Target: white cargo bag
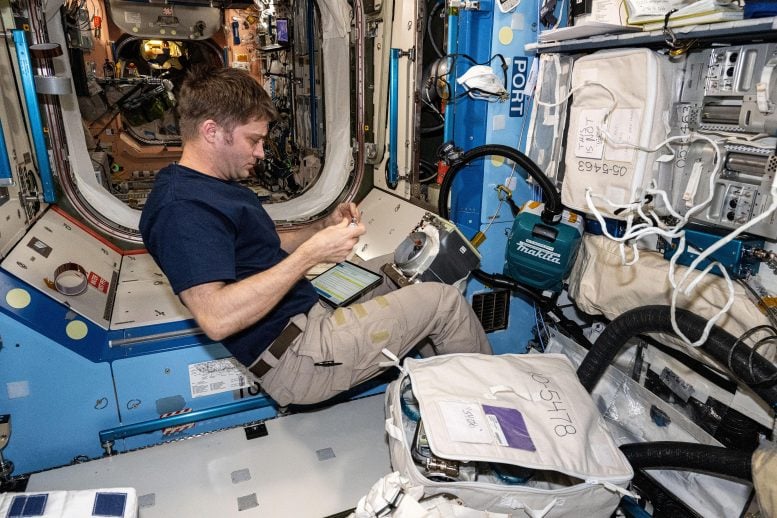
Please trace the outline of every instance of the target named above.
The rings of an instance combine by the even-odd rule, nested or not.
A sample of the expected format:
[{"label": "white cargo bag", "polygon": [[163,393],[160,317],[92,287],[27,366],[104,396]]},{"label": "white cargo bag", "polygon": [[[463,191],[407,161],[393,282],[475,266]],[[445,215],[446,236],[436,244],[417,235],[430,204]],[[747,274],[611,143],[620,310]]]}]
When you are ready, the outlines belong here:
[{"label": "white cargo bag", "polygon": [[[591,398],[579,382],[574,369],[566,356],[558,354],[514,355],[451,354],[422,359],[406,358],[400,379],[390,383],[386,393],[387,427],[392,467],[414,484],[424,486],[426,496],[447,493],[459,497],[467,507],[521,517],[609,517],[616,508],[633,475],[631,466],[615,444]],[[411,450],[416,426],[413,420],[419,413],[433,457],[462,462],[461,478],[428,479],[423,468],[413,460]],[[498,473],[511,465],[535,470],[524,484],[506,483]],[[412,390],[411,402],[407,396],[407,378]],[[417,411],[411,408],[417,400]]]},{"label": "white cargo bag", "polygon": [[565,206],[591,214],[593,212],[586,199],[586,189],[591,188],[593,206],[605,217],[625,219],[626,213],[615,214],[615,208],[606,202],[625,204],[639,201],[652,180],[656,180],[656,187],[666,190],[671,189],[671,178],[669,174],[659,177],[659,156],[668,154],[667,149],[648,152],[666,139],[669,133],[669,112],[674,90],[674,67],[667,57],[646,48],[601,51],[579,58],[573,65],[571,86],[573,94],[569,115],[565,156],[565,174],[562,189],[562,201]]}]

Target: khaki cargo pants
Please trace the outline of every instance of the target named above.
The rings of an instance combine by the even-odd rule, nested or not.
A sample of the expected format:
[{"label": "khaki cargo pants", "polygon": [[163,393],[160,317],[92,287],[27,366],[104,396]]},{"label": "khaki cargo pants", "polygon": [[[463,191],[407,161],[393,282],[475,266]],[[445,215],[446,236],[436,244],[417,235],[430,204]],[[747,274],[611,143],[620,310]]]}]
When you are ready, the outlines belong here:
[{"label": "khaki cargo pants", "polygon": [[[415,284],[392,291],[388,280],[367,296],[365,300],[334,310],[320,301],[305,315],[296,315],[291,321],[303,330],[279,360],[266,352],[260,357],[274,367],[259,380],[262,387],[281,407],[291,404],[312,404],[326,400],[381,373],[387,368],[379,365],[391,360],[381,351],[385,348],[401,359],[428,337],[436,354],[457,353],[491,353],[490,345],[480,323],[469,305],[456,288],[442,283],[430,282]],[[430,347],[422,348],[422,354],[428,355]]]}]

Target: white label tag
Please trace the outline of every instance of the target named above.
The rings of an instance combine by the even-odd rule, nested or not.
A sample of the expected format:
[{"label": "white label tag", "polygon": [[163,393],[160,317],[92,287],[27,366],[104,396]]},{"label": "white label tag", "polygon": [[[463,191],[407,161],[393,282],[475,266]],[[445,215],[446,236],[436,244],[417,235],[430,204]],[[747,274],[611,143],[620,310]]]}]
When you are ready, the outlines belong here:
[{"label": "white label tag", "polygon": [[246,388],[252,385],[251,377],[247,375],[245,368],[233,357],[198,363],[189,365],[189,371],[191,394],[193,398],[199,397]]},{"label": "white label tag", "polygon": [[604,144],[599,131],[607,111],[604,109],[591,109],[589,110],[581,110],[578,120],[577,135],[575,146],[575,156],[582,158],[603,159]]},{"label": "white label tag", "polygon": [[494,441],[480,404],[474,403],[450,402],[439,402],[438,404],[441,412],[451,440],[458,442],[490,444]]},{"label": "white label tag", "polygon": [[606,160],[624,162],[632,162],[635,150],[633,145],[638,144],[640,109],[615,109],[609,118],[608,125],[608,133],[616,140],[607,146],[605,156]]},{"label": "white label tag", "polygon": [[134,12],[126,11],[124,14],[125,22],[129,24],[137,26],[141,25],[142,21],[142,17],[140,12]]}]

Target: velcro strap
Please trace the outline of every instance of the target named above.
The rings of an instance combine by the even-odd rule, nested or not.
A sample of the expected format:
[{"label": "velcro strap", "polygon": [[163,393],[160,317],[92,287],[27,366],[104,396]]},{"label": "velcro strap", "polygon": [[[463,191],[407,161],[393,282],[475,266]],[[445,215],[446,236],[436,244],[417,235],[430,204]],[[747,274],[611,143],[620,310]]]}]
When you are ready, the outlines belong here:
[{"label": "velcro strap", "polygon": [[[263,355],[267,353],[271,354],[278,361],[293,342],[303,331],[294,323],[289,323],[280,334],[270,345]],[[261,357],[249,367],[249,371],[255,376],[260,379],[274,367]]]}]

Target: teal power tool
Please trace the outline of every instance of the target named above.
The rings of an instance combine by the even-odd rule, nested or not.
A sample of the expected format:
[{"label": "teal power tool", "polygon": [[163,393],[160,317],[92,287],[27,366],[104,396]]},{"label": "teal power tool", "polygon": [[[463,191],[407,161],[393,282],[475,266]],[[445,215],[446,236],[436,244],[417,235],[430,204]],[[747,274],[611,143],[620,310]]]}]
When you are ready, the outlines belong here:
[{"label": "teal power tool", "polygon": [[524,204],[514,221],[508,241],[504,269],[505,274],[523,284],[545,291],[560,292],[564,281],[571,268],[581,241],[584,223],[582,216],[564,209],[560,222],[552,225],[545,223],[542,218],[544,204],[537,201],[530,201]]}]

